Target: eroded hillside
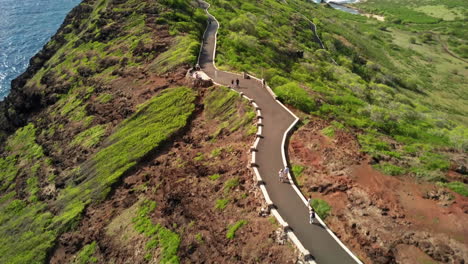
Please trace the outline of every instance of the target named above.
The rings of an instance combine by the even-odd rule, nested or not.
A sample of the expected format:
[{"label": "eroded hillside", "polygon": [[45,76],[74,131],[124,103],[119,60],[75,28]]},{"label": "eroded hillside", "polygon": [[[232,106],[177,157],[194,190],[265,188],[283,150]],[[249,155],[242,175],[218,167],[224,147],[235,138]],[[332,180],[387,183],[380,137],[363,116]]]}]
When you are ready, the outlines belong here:
[{"label": "eroded hillside", "polygon": [[[117,263],[166,262],[236,262],[289,263],[296,259],[291,246],[284,240],[273,219],[258,217],[262,199],[246,166],[248,147],[256,130],[252,125],[253,112],[236,94],[223,88],[190,88],[185,86],[185,71],[195,63],[207,17],[195,2],[180,0],[85,0],[69,14],[58,32],[39,54],[32,58],[29,69],[13,83],[12,92],[0,106],[0,237],[0,262],[13,263],[80,263],[113,261]],[[436,261],[462,263],[467,253],[466,229],[467,205],[467,137],[465,93],[467,70],[466,63],[446,54],[432,53],[441,44],[433,40],[411,42],[411,33],[398,23],[383,24],[375,20],[348,15],[324,6],[296,0],[230,1],[214,0],[210,10],[221,23],[216,61],[221,68],[236,71],[247,71],[266,79],[277,94],[302,120],[289,148],[295,180],[330,226],[360,258],[369,263],[407,263]],[[438,31],[431,35],[442,40],[464,42],[464,36],[455,33],[446,35]],[[318,34],[327,49],[322,49],[313,31],[313,23],[318,27]],[[412,29],[423,31],[427,25],[416,24]]]}]

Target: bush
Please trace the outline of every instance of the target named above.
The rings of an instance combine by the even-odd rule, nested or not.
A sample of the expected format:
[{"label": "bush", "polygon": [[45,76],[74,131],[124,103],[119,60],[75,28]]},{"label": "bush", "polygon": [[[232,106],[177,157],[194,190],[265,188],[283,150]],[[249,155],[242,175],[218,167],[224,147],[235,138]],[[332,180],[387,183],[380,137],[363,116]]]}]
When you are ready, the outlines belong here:
[{"label": "bush", "polygon": [[375,168],[381,171],[385,174],[394,176],[404,174],[405,172],[406,171],[402,168],[389,163],[384,163],[380,164],[374,165]]},{"label": "bush", "polygon": [[247,221],[245,220],[241,220],[232,225],[230,225],[226,234],[226,238],[231,239],[233,239],[235,236],[236,231],[240,228],[246,224],[247,224]]},{"label": "bush", "polygon": [[293,106],[297,108],[306,113],[309,113],[315,110],[316,108],[315,102],[311,99],[308,93],[295,82],[291,82],[284,85],[279,86],[274,89],[274,91],[279,98],[285,103]]},{"label": "bush", "polygon": [[227,206],[229,202],[229,199],[217,199],[216,201],[215,208],[221,210],[221,211],[225,209]]},{"label": "bush", "polygon": [[468,185],[464,183],[456,181],[454,182],[453,182],[442,184],[444,186],[459,194],[463,196],[468,197]]},{"label": "bush", "polygon": [[324,221],[329,214],[331,210],[331,206],[325,201],[321,199],[313,199],[312,202],[312,206],[323,221]]}]

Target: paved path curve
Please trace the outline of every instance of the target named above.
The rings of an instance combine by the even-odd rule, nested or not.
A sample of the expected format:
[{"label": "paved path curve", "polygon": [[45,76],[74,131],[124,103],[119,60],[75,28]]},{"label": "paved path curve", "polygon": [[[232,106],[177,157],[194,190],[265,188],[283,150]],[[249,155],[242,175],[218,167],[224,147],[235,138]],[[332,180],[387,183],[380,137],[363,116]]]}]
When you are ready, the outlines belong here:
[{"label": "paved path curve", "polygon": [[[279,213],[292,229],[302,244],[311,254],[318,264],[341,264],[356,263],[355,257],[349,254],[330,234],[325,227],[320,224],[308,224],[308,209],[304,200],[294,189],[292,185],[279,182],[277,172],[283,167],[282,144],[284,134],[296,120],[294,116],[281,106],[266,89],[262,87],[261,82],[254,79],[242,79],[240,75],[219,71],[214,64],[214,56],[216,48],[216,35],[219,25],[217,20],[209,14],[209,22],[204,37],[202,48],[200,52],[199,63],[203,71],[217,83],[228,86],[232,80],[239,79],[240,85],[236,90],[243,93],[254,100],[259,105],[263,118],[263,137],[258,146],[256,161],[261,176],[264,182],[269,195]],[[208,5],[203,3],[206,10]]]}]

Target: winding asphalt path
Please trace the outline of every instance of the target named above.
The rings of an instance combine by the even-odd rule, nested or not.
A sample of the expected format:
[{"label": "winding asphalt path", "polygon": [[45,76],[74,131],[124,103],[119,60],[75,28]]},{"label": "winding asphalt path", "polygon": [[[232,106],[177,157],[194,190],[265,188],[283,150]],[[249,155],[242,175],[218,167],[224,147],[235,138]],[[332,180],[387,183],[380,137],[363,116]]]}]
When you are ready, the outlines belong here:
[{"label": "winding asphalt path", "polygon": [[[279,182],[277,173],[283,167],[282,154],[282,143],[283,135],[293,123],[295,119],[287,110],[283,108],[261,84],[257,79],[242,79],[240,75],[219,71],[215,66],[213,61],[216,47],[216,35],[219,24],[213,16],[209,15],[209,22],[204,36],[204,40],[200,54],[199,63],[203,71],[217,83],[226,86],[230,85],[232,80],[239,79],[240,85],[236,90],[243,93],[254,100],[261,109],[263,120],[263,138],[258,145],[257,162],[259,171],[269,194],[279,213],[292,229],[305,248],[309,250],[317,263],[322,264],[347,264],[356,262],[320,224],[309,224],[308,217],[308,208],[290,184]],[[209,5],[205,5],[205,10]]]}]

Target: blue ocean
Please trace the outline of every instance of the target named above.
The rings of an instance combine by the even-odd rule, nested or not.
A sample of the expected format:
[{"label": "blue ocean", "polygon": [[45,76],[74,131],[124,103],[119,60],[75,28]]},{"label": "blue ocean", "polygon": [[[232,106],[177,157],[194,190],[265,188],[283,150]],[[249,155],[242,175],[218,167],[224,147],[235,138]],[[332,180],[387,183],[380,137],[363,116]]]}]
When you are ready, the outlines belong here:
[{"label": "blue ocean", "polygon": [[37,53],[43,46],[56,32],[60,26],[68,12],[82,0],[0,0],[0,101],[8,94],[11,87],[11,80],[15,78],[25,71],[29,63],[29,59]]}]

